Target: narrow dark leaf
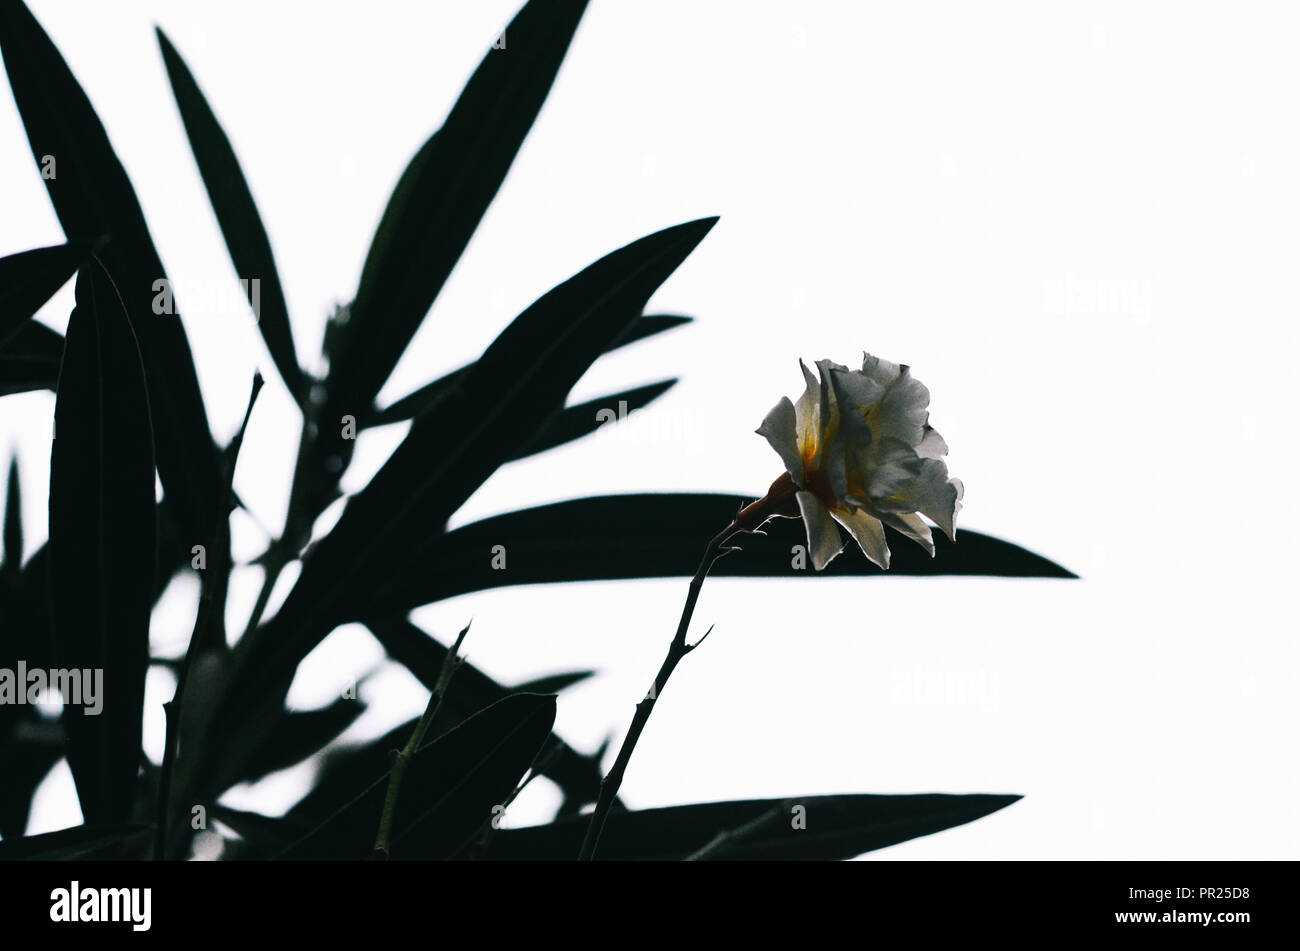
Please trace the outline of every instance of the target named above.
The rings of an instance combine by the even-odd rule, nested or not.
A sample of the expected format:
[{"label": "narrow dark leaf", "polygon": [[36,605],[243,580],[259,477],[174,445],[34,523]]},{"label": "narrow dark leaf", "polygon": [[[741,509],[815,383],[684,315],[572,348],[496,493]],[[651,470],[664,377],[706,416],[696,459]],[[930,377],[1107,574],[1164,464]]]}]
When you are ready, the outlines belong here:
[{"label": "narrow dark leaf", "polygon": [[536,435],[513,454],[510,462],[551,449],[589,434],[609,422],[620,421],[630,413],[645,407],[674,386],[678,380],[671,379],[623,391],[565,408],[543,425]]},{"label": "narrow dark leaf", "polygon": [[54,666],[48,546],[43,544],[27,561],[18,578],[6,574],[4,625],[0,627],[0,666],[4,666],[4,659],[15,662],[19,659],[25,659],[30,669]]},{"label": "narrow dark leaf", "polygon": [[[245,840],[233,853],[239,857],[265,859],[276,855],[349,805],[362,792],[368,778],[379,776],[391,768],[395,752],[408,741],[419,720],[412,718],[381,737],[363,744],[326,750],[318,779],[309,793],[283,817],[273,818],[254,813],[233,811],[214,804],[212,814],[235,830]],[[457,672],[442,709],[435,719],[430,735],[437,738],[469,718],[462,713],[466,706],[464,701],[457,702],[449,715],[446,707],[465,688],[461,677],[471,669],[468,664]],[[586,773],[588,779],[581,784],[584,794],[566,801],[566,806],[572,813],[594,800],[601,777],[598,761],[590,761]],[[542,757],[558,739],[553,733],[544,746]],[[544,770],[543,774],[555,779],[553,771]],[[615,809],[626,808],[616,800]]]},{"label": "narrow dark leaf", "polygon": [[63,336],[36,321],[28,320],[0,344],[0,395],[55,388],[63,349]]},{"label": "narrow dark leaf", "polygon": [[[716,852],[718,858],[741,860],[841,860],[977,820],[1021,799],[1016,795],[873,795],[861,794],[724,802],[612,813],[605,827],[597,857],[606,860],[682,860],[710,844],[719,833],[751,829]],[[490,839],[485,858],[512,860],[567,860],[577,855],[590,818],[579,815],[544,826],[498,830]]]},{"label": "narrow dark leaf", "polygon": [[[281,829],[283,839],[277,847],[262,853],[260,857],[269,858],[323,824],[328,819],[345,808],[372,783],[374,779],[390,770],[397,751],[404,747],[419,722],[419,717],[414,717],[392,729],[382,736],[366,743],[327,750],[323,756],[319,775],[310,792],[283,817]],[[435,739],[457,724],[449,723],[440,714],[428,735]],[[377,831],[379,816],[375,815],[375,827]],[[454,685],[450,693],[456,693]]]},{"label": "narrow dark leaf", "polygon": [[280,704],[299,662],[337,625],[351,619],[404,613],[367,610],[372,596],[382,598],[387,579],[429,539],[440,536],[448,517],[560,407],[571,387],[601,353],[640,315],[650,295],[684,260],[717,220],[705,219],[663,230],[611,253],[543,296],[510,324],[451,392],[413,425],[405,439],[364,490],[350,500],[333,530],[307,554],[298,580],[277,616],[253,635],[253,642],[243,653],[229,696],[231,722],[254,722],[259,714]]},{"label": "narrow dark leaf", "polygon": [[495,194],[549,90],[585,6],[585,0],[536,0],[527,4],[507,30],[515,43],[510,51],[489,51],[442,127],[421,148],[404,171],[385,210],[365,262],[356,298],[326,330],[325,349],[330,366],[323,403],[310,405],[307,435],[294,476],[285,533],[290,545],[305,544],[315,518],[339,496],[338,477],[349,465],[356,441],[343,437],[338,421],[346,416],[362,422],[371,414],[375,398],[444,284]]},{"label": "narrow dark leaf", "polygon": [[176,509],[184,535],[197,543],[214,537],[214,502],[221,488],[220,460],[208,424],[186,335],[178,316],[158,316],[154,311],[155,298],[166,276],[131,185],[89,100],[51,40],[20,0],[0,0],[0,51],[36,163],[52,172],[44,181],[68,242],[88,243],[109,236],[100,256],[115,280],[137,339],[151,398],[159,473],[167,496]]},{"label": "narrow dark leaf", "polygon": [[[407,768],[393,825],[392,854],[395,858],[439,859],[449,857],[463,847],[493,816],[493,807],[504,803],[530,765],[554,725],[555,697],[519,694],[501,701],[418,750]],[[348,806],[280,856],[293,859],[341,859],[366,857],[373,843],[389,779],[385,772],[361,788]]]},{"label": "narrow dark leaf", "polygon": [[27,251],[0,258],[0,344],[4,341],[37,312],[66,283],[90,252],[90,247],[82,244],[64,244]]},{"label": "narrow dark leaf", "polygon": [[692,318],[687,316],[672,314],[652,314],[643,316],[640,320],[634,322],[619,336],[611,346],[610,350],[621,348],[649,337],[687,324],[692,322]]},{"label": "narrow dark leaf", "polygon": [[[389,406],[372,414],[365,422],[366,426],[388,425],[418,416],[434,404],[442,393],[448,390],[473,365],[466,365],[445,375],[398,400]],[[626,333],[611,345],[609,352],[650,336],[690,322],[691,318],[673,315],[648,315],[632,323]]]},{"label": "narrow dark leaf", "polygon": [[330,351],[329,405],[340,412],[363,416],[395,366],[462,253],[499,188],[549,92],[586,5],[585,0],[531,0],[507,27],[508,50],[489,50],[440,129],[418,151],[402,175],[384,213],[367,256],[348,323],[342,328],[337,349]]},{"label": "narrow dark leaf", "polygon": [[230,143],[186,64],[162,30],[156,30],[168,76],[197,164],[236,271],[258,319],[258,327],[283,381],[300,405],[306,397],[307,384],[297,361],[286,304],[270,243],[252,195]]},{"label": "narrow dark leaf", "polygon": [[247,764],[231,782],[255,781],[273,772],[290,767],[316,754],[354,723],[366,708],[359,700],[340,699],[319,710],[296,712],[286,711],[278,720],[268,726],[261,735],[259,744],[246,759]]},{"label": "narrow dark leaf", "polygon": [[97,260],[80,270],[57,393],[50,481],[49,542],[55,643],[60,668],[102,672],[100,709],[72,703],[65,707],[63,721],[69,740],[69,759],[84,815],[91,824],[125,822],[130,816],[139,756],[150,617],[155,576],[155,485],[153,445],[144,373],[134,335],[112,281]]},{"label": "narrow dark leaf", "polygon": [[[188,538],[180,538],[179,531],[165,498],[156,508],[157,530],[157,566],[153,596],[155,605],[179,570],[189,570],[192,557],[192,545]],[[29,591],[28,600],[39,609],[38,628],[47,631],[53,630],[49,619],[50,599],[48,595],[48,545],[43,543],[29,558],[23,572],[22,586]]]},{"label": "narrow dark leaf", "polygon": [[21,569],[23,554],[23,537],[21,513],[21,494],[17,456],[11,459],[6,486],[6,498],[4,512],[3,535],[3,559],[0,559],[0,575],[5,578],[6,583],[16,583],[17,576]]},{"label": "narrow dark leaf", "polygon": [[[408,553],[406,562],[370,607],[376,613],[401,613],[421,605],[473,591],[502,586],[553,582],[687,576],[694,574],[705,544],[751,499],[743,496],[696,494],[647,494],[594,497],[557,503],[482,520],[448,533],[419,553]],[[717,561],[712,576],[778,577],[795,578],[893,575],[966,575],[1071,578],[1075,575],[1048,560],[1008,542],[960,528],[955,545],[936,533],[934,559],[912,541],[890,532],[893,559],[888,573],[876,567],[851,545],[822,572],[793,567],[792,545],[807,545],[800,519],[775,519],[766,525],[762,536],[738,536],[734,541],[743,551]],[[499,543],[508,550],[510,571],[493,571],[487,554]]]},{"label": "narrow dark leaf", "polygon": [[36,860],[41,861],[53,861],[139,858],[135,851],[149,840],[150,827],[142,825],[99,825],[89,824],[35,836],[0,840],[0,861]]},{"label": "narrow dark leaf", "polygon": [[[0,720],[12,719],[8,735],[0,749],[0,769],[4,778],[0,785],[0,834],[7,840],[22,836],[27,826],[32,800],[37,787],[64,754],[62,742],[50,742],[22,736],[25,732],[40,730],[48,725],[38,721],[39,713],[19,714],[11,718],[0,712]],[[62,732],[56,723],[48,723],[49,729],[61,737]],[[15,708],[26,711],[31,708]]]},{"label": "narrow dark leaf", "polygon": [[[455,725],[513,693],[552,693],[588,677],[591,672],[562,675],[510,688],[500,684],[466,661],[458,669],[450,689],[444,698],[439,717]],[[404,617],[367,621],[366,625],[393,659],[406,667],[431,691],[449,649]],[[582,804],[595,801],[602,776],[599,760],[576,751],[556,735],[550,741],[557,748],[548,758],[543,773],[561,788],[567,800]]]},{"label": "narrow dark leaf", "polygon": [[595,675],[596,671],[588,670],[582,670],[536,678],[511,688],[511,692],[550,693],[558,693],[568,688],[584,681]]},{"label": "narrow dark leaf", "polygon": [[276,854],[310,831],[311,826],[303,827],[288,817],[271,817],[249,811],[233,809],[214,802],[209,810],[211,816],[234,831],[242,841],[226,843],[226,849],[222,856],[222,860],[264,859]]},{"label": "narrow dark leaf", "polygon": [[[22,560],[21,500],[16,456],[11,464],[7,486],[4,521],[4,558],[0,565],[0,670],[17,671],[19,663],[25,663],[28,669],[47,669],[50,657],[49,604],[43,545],[24,568]],[[58,722],[44,719],[33,706],[25,704],[0,703],[0,794],[0,836],[18,837],[25,831],[34,792],[51,767],[64,755],[64,733]]]}]

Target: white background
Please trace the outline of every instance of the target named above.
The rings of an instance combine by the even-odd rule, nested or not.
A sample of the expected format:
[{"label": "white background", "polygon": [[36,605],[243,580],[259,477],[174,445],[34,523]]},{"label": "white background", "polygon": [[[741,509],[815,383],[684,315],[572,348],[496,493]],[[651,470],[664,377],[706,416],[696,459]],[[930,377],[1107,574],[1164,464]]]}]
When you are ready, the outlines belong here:
[{"label": "white background", "polygon": [[[755,428],[778,397],[800,392],[797,357],[853,363],[864,349],[911,366],[932,391],[932,420],[951,444],[950,468],[968,487],[960,523],[1044,553],[1083,576],[1079,582],[998,579],[710,580],[695,619],[717,630],[676,674],[639,747],[623,790],[631,805],[842,792],[1022,792],[1025,800],[980,822],[872,854],[872,858],[1296,858],[1294,423],[1300,223],[1300,24],[1289,4],[725,2],[718,0],[605,0],[590,8],[546,106],[468,251],[383,394],[387,402],[478,354],[522,307],[602,254],[663,226],[718,213],[722,222],[654,298],[650,310],[693,314],[695,323],[601,360],[572,394],[575,401],[670,376],[682,383],[644,413],[574,445],[499,471],[454,521],[600,492],[704,490],[760,494],[781,468]],[[236,280],[171,98],[152,28],[161,24],[188,61],[234,144],[272,239],[303,365],[313,370],[326,314],[353,295],[365,251],[393,184],[515,9],[515,2],[101,4],[45,0],[31,5],[90,95],[135,186],[182,308],[189,288],[198,307],[184,317],[215,434],[233,434],[256,366],[267,375],[236,485],[256,517],[237,520],[237,553],[248,558],[282,521],[298,422],[249,316],[201,302]],[[502,681],[591,666],[600,676],[561,695],[557,728],[582,750],[625,728],[669,641],[687,582],[677,580],[492,590],[425,608],[415,618],[446,642],[472,616],[467,655]],[[0,254],[62,241],[10,95],[0,95]],[[0,399],[0,452],[20,454],[29,555],[44,538],[52,394]],[[365,631],[341,628],[302,668],[291,701],[316,707],[383,657]],[[422,709],[425,696],[409,673],[387,664],[363,689],[373,708],[348,737],[372,736]],[[180,582],[154,615],[157,649],[178,654],[190,627],[196,586]],[[65,765],[46,781],[30,832],[80,821]],[[300,794],[311,766],[243,791],[230,802],[280,813]],[[364,436],[344,487],[360,488],[405,431],[397,426]],[[540,781],[511,809],[507,826],[540,820],[558,797]],[[147,748],[157,758],[169,676],[149,678]],[[239,571],[230,626],[241,629],[261,576]],[[62,331],[72,302],[69,286],[39,316]]]}]

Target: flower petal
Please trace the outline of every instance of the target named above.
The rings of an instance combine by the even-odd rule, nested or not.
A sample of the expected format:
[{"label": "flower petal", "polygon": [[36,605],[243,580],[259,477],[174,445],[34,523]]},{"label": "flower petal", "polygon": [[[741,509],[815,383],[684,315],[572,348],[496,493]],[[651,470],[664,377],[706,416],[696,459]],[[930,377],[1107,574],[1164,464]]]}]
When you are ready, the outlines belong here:
[{"label": "flower petal", "polygon": [[955,540],[955,517],[960,508],[960,501],[964,492],[963,484],[958,479],[949,479],[946,465],[941,460],[923,459],[921,472],[902,492],[912,502],[914,510],[919,511],[938,525],[950,539]]},{"label": "flower petal", "polygon": [[900,366],[864,352],[863,357],[862,373],[875,382],[883,386],[888,386],[900,375]]},{"label": "flower petal", "polygon": [[795,405],[799,448],[801,455],[810,465],[816,467],[820,456],[819,423],[820,384],[801,359],[799,364],[805,380],[805,390]]},{"label": "flower petal", "polygon": [[805,474],[803,459],[800,453],[796,412],[794,406],[788,398],[783,397],[769,413],[756,432],[764,437],[778,454],[785,465],[787,471],[796,484],[803,485]]},{"label": "flower petal", "polygon": [[809,550],[815,570],[821,570],[843,550],[843,540],[835,521],[828,510],[816,496],[809,492],[801,491],[796,496],[807,532]]},{"label": "flower petal", "polygon": [[911,489],[922,472],[925,460],[921,460],[907,443],[890,436],[869,447],[862,462],[863,474],[867,481],[867,493],[873,507],[886,511],[918,511]]},{"label": "flower petal", "polygon": [[929,458],[940,459],[948,453],[948,446],[942,436],[932,427],[926,424],[924,428],[924,434],[922,440],[916,447],[916,454],[923,458]]},{"label": "flower petal", "polygon": [[918,446],[923,440],[929,415],[928,410],[930,395],[928,389],[911,375],[908,367],[903,366],[894,382],[890,385],[877,406],[870,415],[869,421],[877,439],[896,438],[911,446]]},{"label": "flower petal", "polygon": [[885,524],[924,547],[932,558],[935,554],[935,548],[930,526],[918,515],[914,513],[899,513],[882,512],[878,515]]},{"label": "flower petal", "polygon": [[874,517],[862,510],[852,511],[845,509],[832,511],[833,518],[848,529],[868,559],[883,569],[888,569],[890,561],[890,551],[887,544],[882,523]]},{"label": "flower petal", "polygon": [[797,487],[803,494],[797,497],[817,569],[824,567],[843,548],[836,532],[831,530],[836,519],[849,529],[874,563],[886,565],[889,559],[882,522],[934,553],[933,522],[953,539],[963,488],[958,480],[949,478],[944,460],[949,448],[942,437],[929,423],[929,390],[911,375],[908,365],[891,363],[864,352],[862,370],[851,370],[830,360],[816,360],[816,375],[800,360],[806,388],[795,404],[783,399],[764,420],[758,431],[777,451],[786,467],[787,488]]},{"label": "flower petal", "polygon": [[831,386],[839,408],[842,426],[848,438],[854,439],[857,445],[866,446],[873,437],[873,432],[867,421],[870,411],[886,394],[887,388],[860,373],[851,372],[841,367],[832,371],[830,378]]}]

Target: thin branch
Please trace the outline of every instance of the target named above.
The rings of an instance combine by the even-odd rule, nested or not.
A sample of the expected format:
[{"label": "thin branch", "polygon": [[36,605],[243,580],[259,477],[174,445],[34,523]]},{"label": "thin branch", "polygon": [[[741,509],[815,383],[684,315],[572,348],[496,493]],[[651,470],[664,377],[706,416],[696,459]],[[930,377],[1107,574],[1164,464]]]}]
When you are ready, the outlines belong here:
[{"label": "thin branch", "polygon": [[390,841],[400,787],[407,767],[411,759],[420,748],[427,732],[439,711],[452,677],[463,661],[459,656],[459,650],[470,627],[468,623],[460,632],[453,646],[445,656],[436,682],[425,711],[404,748],[397,752],[391,770],[379,827],[372,853],[373,858],[388,859],[390,854]]},{"label": "thin branch", "polygon": [[[172,700],[163,704],[166,724],[165,746],[160,778],[155,835],[154,859],[165,859],[171,806],[171,788],[179,737],[182,701],[192,664],[195,646],[204,642],[203,636],[210,624],[215,610],[213,579],[224,573],[228,575],[230,567],[229,533],[218,527],[213,548],[212,564],[204,571],[199,604],[194,625],[184,656],[177,672],[177,684]],[[260,373],[255,373],[244,418],[229,447],[223,494],[218,503],[218,525],[228,523],[235,471],[247,426],[264,381]]]},{"label": "thin branch", "polygon": [[579,860],[588,861],[593,859],[607,818],[636,745],[650,717],[658,698],[681,659],[693,650],[693,646],[687,644],[686,636],[703,583],[714,562],[726,552],[719,550],[724,542],[739,531],[749,531],[734,520],[729,526],[710,540],[688,590],[688,594],[676,633],[650,691],[637,705],[633,720],[612,768],[602,781],[596,806],[579,854]]}]

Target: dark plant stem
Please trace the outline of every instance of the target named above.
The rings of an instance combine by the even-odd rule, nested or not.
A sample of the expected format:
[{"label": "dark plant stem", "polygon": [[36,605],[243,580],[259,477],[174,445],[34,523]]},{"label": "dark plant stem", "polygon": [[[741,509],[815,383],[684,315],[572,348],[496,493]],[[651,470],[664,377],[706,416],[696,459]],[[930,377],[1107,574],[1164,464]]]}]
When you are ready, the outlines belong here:
[{"label": "dark plant stem", "polygon": [[[193,629],[177,674],[177,684],[172,700],[164,704],[165,722],[165,746],[160,775],[154,850],[155,861],[165,859],[170,815],[171,788],[179,737],[182,702],[196,646],[204,642],[204,634],[211,623],[213,614],[217,607],[213,595],[215,587],[214,579],[221,574],[228,576],[230,568],[229,534],[219,529],[211,563],[203,577],[199,604]],[[223,494],[219,504],[218,523],[228,522],[233,494],[233,478],[245,432],[259,393],[264,383],[261,373],[256,373],[243,421],[231,444]]]},{"label": "dark plant stem", "polygon": [[299,539],[302,529],[302,514],[299,510],[302,504],[298,489],[299,480],[312,458],[319,406],[310,402],[304,404],[304,418],[294,470],[294,490],[291,494],[284,530],[279,539],[273,539],[266,553],[264,562],[265,576],[255,604],[238,645],[240,649],[246,650],[252,641],[251,635],[261,622],[275,585],[283,571],[298,553]]},{"label": "dark plant stem", "polygon": [[657,700],[679,662],[708,637],[708,632],[694,644],[687,644],[687,633],[704,580],[715,561],[727,552],[721,550],[722,543],[736,532],[750,530],[741,527],[739,517],[709,542],[689,588],[687,597],[676,633],[650,691],[638,704],[630,727],[613,766],[602,781],[597,802],[578,857],[580,861],[592,861],[609,813],[636,745],[648,721]]},{"label": "dark plant stem", "polygon": [[439,675],[425,710],[406,745],[396,754],[390,775],[378,831],[372,854],[372,858],[389,859],[392,828],[400,788],[407,766],[420,747],[441,706],[451,679],[459,665],[459,649],[469,629],[468,624],[459,634],[454,645],[444,658]]},{"label": "dark plant stem", "polygon": [[249,641],[249,635],[259,624],[267,606],[277,580],[289,561],[283,540],[274,540],[269,548],[264,566],[265,572],[263,583],[239,644],[243,645]]}]

